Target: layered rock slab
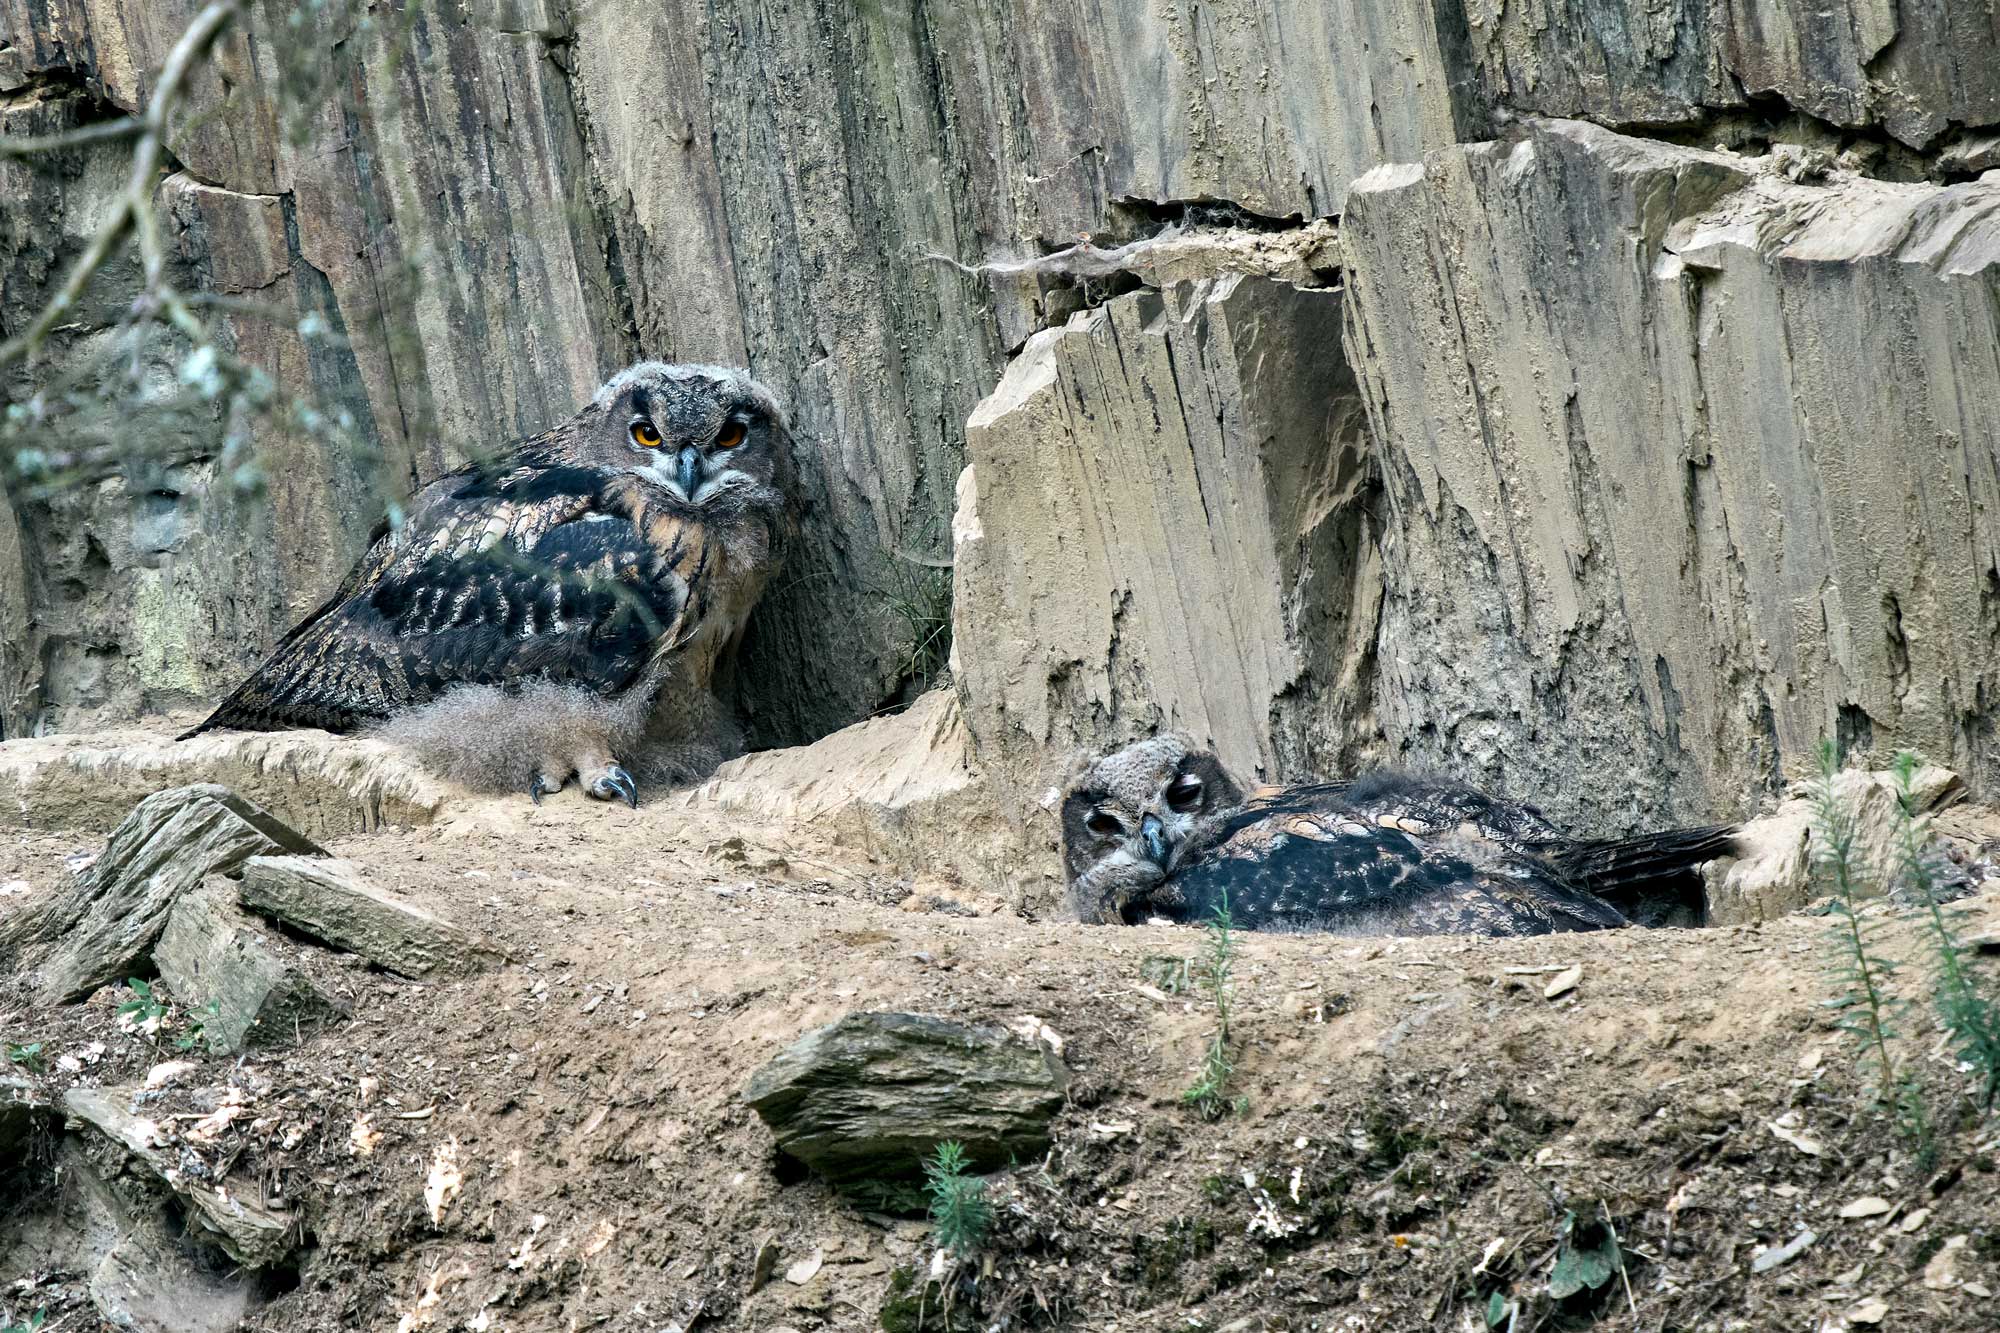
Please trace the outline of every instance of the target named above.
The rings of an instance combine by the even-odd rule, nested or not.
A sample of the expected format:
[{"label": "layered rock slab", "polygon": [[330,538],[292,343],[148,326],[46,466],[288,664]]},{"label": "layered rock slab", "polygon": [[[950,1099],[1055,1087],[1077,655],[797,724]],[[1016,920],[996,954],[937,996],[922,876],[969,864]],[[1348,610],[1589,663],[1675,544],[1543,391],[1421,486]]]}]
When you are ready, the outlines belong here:
[{"label": "layered rock slab", "polygon": [[244,861],[239,897],[244,906],[336,948],[359,955],[376,965],[410,979],[475,972],[499,960],[502,952],[490,941],[413,903],[382,891],[370,882],[361,867],[339,859],[290,855],[259,855]]},{"label": "layered rock slab", "polygon": [[32,976],[35,989],[46,1001],[75,1001],[101,985],[132,975],[149,956],[179,899],[207,876],[233,873],[252,857],[268,854],[323,855],[318,847],[253,804],[220,786],[208,784],[169,789],[143,800],[120,825],[93,864],[56,899],[32,915],[25,913],[0,924],[0,957]]},{"label": "layered rock slab", "polygon": [[1909,745],[1989,790],[2000,776],[1992,734],[2000,681],[2000,361],[2000,181],[1931,188],[1836,175],[1822,184],[1792,183],[1761,159],[1671,147],[1559,120],[1533,123],[1509,140],[1445,150],[1357,181],[1343,226],[1349,265],[1348,343],[1362,384],[1388,498],[1377,716],[1399,757],[1527,794],[1584,830],[1734,814],[1747,796],[1801,770],[1823,734],[1877,756]]},{"label": "layered rock slab", "polygon": [[237,907],[234,887],[217,880],[182,896],[174,907],[152,955],[170,994],[197,1018],[202,1043],[213,1054],[231,1054],[253,1045],[273,1045],[289,1042],[336,1016],[341,1009],[320,992],[270,933],[262,929]]},{"label": "layered rock slab", "polygon": [[208,733],[183,741],[150,731],[132,731],[15,739],[0,744],[0,828],[111,830],[134,804],[167,787],[212,783],[226,786],[308,836],[327,838],[376,829],[388,824],[423,825],[440,818],[450,790],[385,742],[306,731],[263,733]]},{"label": "layered rock slab", "polygon": [[1045,1039],[993,1025],[963,1023],[927,1015],[873,1011],[852,1014],[804,1035],[752,1076],[742,1096],[770,1128],[778,1146],[844,1190],[858,1192],[922,1177],[922,1160],[942,1141],[959,1141],[978,1170],[991,1170],[1040,1154],[1049,1144],[1049,1121],[1062,1105],[1069,1071]]},{"label": "layered rock slab", "polygon": [[1369,730],[1362,697],[1374,627],[1373,561],[1365,502],[1370,484],[1360,402],[1340,346],[1341,294],[1238,275],[1124,295],[1033,338],[971,420],[956,522],[955,675],[980,760],[1010,800],[1039,799],[1075,757],[1164,726],[1183,729],[1212,744],[1238,773],[1274,776],[1338,767]]},{"label": "layered rock slab", "polygon": [[139,1088],[76,1088],[65,1093],[63,1107],[72,1119],[90,1127],[185,1203],[189,1234],[218,1247],[245,1268],[267,1268],[283,1262],[297,1246],[301,1219],[253,1200],[261,1192],[251,1183],[232,1179],[216,1182],[194,1179],[183,1173],[174,1135],[137,1109]]}]

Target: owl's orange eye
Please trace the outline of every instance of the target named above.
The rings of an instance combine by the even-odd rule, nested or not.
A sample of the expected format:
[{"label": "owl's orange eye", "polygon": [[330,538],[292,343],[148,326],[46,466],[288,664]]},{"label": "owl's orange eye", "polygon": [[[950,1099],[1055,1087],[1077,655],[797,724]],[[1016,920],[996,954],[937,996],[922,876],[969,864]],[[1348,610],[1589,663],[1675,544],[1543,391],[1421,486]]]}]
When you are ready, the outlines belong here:
[{"label": "owl's orange eye", "polygon": [[733,420],[725,424],[716,441],[716,448],[730,449],[742,444],[748,432],[743,422]]},{"label": "owl's orange eye", "polygon": [[631,437],[635,443],[645,448],[658,448],[662,443],[662,436],[651,422],[642,419],[633,423],[630,429]]}]

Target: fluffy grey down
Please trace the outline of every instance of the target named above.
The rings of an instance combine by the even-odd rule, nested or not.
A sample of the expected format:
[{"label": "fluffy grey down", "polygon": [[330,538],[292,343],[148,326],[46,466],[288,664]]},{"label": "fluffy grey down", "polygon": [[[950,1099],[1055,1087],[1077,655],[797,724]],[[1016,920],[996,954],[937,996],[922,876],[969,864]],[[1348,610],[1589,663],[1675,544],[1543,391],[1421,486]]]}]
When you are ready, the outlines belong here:
[{"label": "fluffy grey down", "polygon": [[584,689],[536,679],[511,688],[484,684],[455,686],[432,702],[398,715],[368,733],[401,747],[427,770],[475,791],[516,793],[525,791],[536,771],[563,779],[573,774],[577,759],[597,742],[612,756],[626,756],[643,729],[651,700],[649,693],[635,690],[611,700]]},{"label": "fluffy grey down", "polygon": [[686,689],[669,679],[666,690],[635,688],[612,700],[578,687],[536,680],[513,686],[457,685],[434,701],[396,716],[366,733],[398,746],[428,771],[475,791],[502,793],[524,792],[536,771],[564,781],[575,776],[578,762],[596,757],[624,765],[644,790],[686,786],[706,779],[720,762],[742,751],[739,737],[725,710],[708,691]]}]

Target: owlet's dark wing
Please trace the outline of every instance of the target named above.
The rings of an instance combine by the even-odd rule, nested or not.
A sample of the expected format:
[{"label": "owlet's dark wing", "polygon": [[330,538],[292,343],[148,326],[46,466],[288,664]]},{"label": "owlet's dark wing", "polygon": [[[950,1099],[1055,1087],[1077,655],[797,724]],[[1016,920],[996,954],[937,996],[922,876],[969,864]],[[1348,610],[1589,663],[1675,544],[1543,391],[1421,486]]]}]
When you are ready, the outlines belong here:
[{"label": "owlet's dark wing", "polygon": [[1327,808],[1329,793],[1304,789],[1254,801],[1225,824],[1219,842],[1178,869],[1165,887],[1166,914],[1186,922],[1206,919],[1226,902],[1233,920],[1244,929],[1410,934],[1528,935],[1615,927],[1626,923],[1617,911],[1532,858],[1517,857],[1500,845],[1454,833],[1426,837]]},{"label": "owlet's dark wing", "polygon": [[1339,785],[1338,802],[1341,807],[1365,819],[1414,832],[1440,831],[1468,825],[1482,836],[1516,849],[1561,838],[1557,829],[1534,807],[1501,799],[1460,783],[1412,776],[1391,771],[1372,773]]},{"label": "owlet's dark wing", "polygon": [[699,525],[642,510],[630,492],[591,468],[523,467],[497,474],[469,468],[442,478],[421,495],[411,525],[401,534],[382,533],[329,600],[286,637],[266,662],[188,736],[213,728],[353,730],[434,698],[454,683],[504,684],[539,677],[611,695],[633,683],[654,655],[684,643],[705,610],[704,579],[712,553]]},{"label": "owlet's dark wing", "polygon": [[1566,838],[1536,807],[1495,797],[1459,783],[1382,771],[1346,782],[1295,788],[1277,794],[1284,802],[1326,812],[1344,811],[1361,820],[1424,837],[1455,834],[1498,845],[1519,862],[1532,862],[1559,882],[1606,901],[1630,920],[1648,924],[1702,923],[1706,915],[1706,892],[1699,870],[1705,862],[1734,853],[1736,828],[1728,825],[1703,826],[1606,839]]}]

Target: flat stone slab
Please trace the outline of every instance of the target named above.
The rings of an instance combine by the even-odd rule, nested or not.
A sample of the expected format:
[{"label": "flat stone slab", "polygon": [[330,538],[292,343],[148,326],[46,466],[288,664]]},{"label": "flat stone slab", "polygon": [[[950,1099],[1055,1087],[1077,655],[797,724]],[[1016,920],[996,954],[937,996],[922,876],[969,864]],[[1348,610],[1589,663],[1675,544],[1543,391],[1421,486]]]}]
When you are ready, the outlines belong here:
[{"label": "flat stone slab", "polygon": [[0,960],[35,972],[34,988],[45,1001],[74,1001],[107,983],[132,975],[151,950],[179,897],[209,875],[233,872],[252,856],[283,853],[320,854],[320,848],[257,806],[219,785],[200,785],[163,790],[145,799],[121,823],[91,867],[41,913],[8,921],[0,930]]},{"label": "flat stone slab", "polygon": [[0,744],[0,828],[110,830],[131,806],[161,788],[207,783],[223,784],[314,838],[331,838],[393,824],[426,825],[440,817],[451,790],[384,742],[335,736],[317,731],[206,734],[183,741],[144,730],[12,739]]},{"label": "flat stone slab", "polygon": [[208,1182],[196,1182],[183,1177],[170,1137],[160,1124],[132,1110],[134,1088],[72,1088],[64,1097],[64,1110],[74,1119],[88,1124],[173,1191],[185,1203],[190,1231],[216,1245],[246,1268],[268,1268],[283,1262],[297,1246],[293,1216],[264,1208],[254,1200],[251,1192],[227,1181],[220,1187]]},{"label": "flat stone slab", "polygon": [[250,1046],[280,1046],[340,1015],[344,1008],[321,993],[286,956],[282,946],[240,909],[233,887],[212,881],[180,897],[152,954],[169,994],[197,1016],[205,1045],[212,1054],[231,1054]]},{"label": "flat stone slab", "polygon": [[369,884],[360,868],[346,861],[295,856],[255,856],[246,862],[239,896],[243,905],[337,948],[360,955],[388,971],[410,978],[477,971],[503,959],[502,951],[488,939]]},{"label": "flat stone slab", "polygon": [[942,1140],[960,1141],[974,1166],[986,1171],[1040,1155],[1049,1145],[1049,1122],[1063,1104],[1069,1070],[1047,1045],[997,1026],[973,1025],[930,1016],[880,1011],[855,1013],[806,1034],[752,1076],[741,1095],[772,1131],[779,1148],[847,1192],[922,1177],[922,1161]]}]

